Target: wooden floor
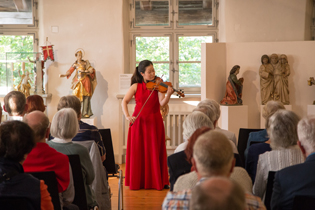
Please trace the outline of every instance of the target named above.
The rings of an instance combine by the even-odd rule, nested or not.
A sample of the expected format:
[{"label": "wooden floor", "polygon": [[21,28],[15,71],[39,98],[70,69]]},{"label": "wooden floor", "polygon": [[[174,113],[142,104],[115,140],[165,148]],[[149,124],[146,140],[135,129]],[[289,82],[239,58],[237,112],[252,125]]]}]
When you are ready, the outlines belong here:
[{"label": "wooden floor", "polygon": [[[153,210],[161,210],[161,206],[164,199],[166,195],[169,190],[164,190],[160,191],[156,190],[129,190],[129,187],[124,186],[123,188],[124,198],[123,203],[124,201],[123,209],[126,210],[146,210],[144,209]],[[111,190],[112,196],[111,200],[112,204],[112,210],[117,210],[118,208],[118,183],[119,179],[115,177],[109,177],[109,183]],[[120,165],[120,166],[124,174],[125,167],[125,164]]]}]

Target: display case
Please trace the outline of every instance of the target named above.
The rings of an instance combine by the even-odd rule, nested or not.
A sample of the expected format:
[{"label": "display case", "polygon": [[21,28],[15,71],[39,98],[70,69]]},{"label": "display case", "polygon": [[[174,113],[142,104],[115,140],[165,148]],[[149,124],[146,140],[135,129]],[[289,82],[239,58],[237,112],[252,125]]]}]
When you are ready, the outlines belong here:
[{"label": "display case", "polygon": [[43,71],[44,67],[44,63],[42,60],[42,53],[38,52],[8,52],[4,54],[0,54],[0,95],[4,95],[13,90],[20,90],[23,83],[30,83],[30,94],[45,94],[45,90],[43,84],[43,77],[44,73]]}]

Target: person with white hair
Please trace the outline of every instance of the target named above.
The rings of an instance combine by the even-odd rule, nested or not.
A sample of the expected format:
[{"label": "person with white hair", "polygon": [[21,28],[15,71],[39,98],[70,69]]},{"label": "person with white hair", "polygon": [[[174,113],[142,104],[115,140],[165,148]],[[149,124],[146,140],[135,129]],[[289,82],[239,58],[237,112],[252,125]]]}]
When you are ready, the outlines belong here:
[{"label": "person with white hair", "polygon": [[288,167],[281,170],[276,173],[275,178],[273,192],[271,202],[271,207],[276,210],[281,209],[285,210],[292,209],[293,205],[293,201],[295,196],[300,195],[312,197],[315,197],[315,134],[315,116],[308,116],[302,119],[298,124],[298,133],[299,141],[297,142],[302,152],[306,162]]},{"label": "person with white hair", "polygon": [[224,129],[222,129],[217,125],[221,114],[220,106],[218,102],[212,99],[207,99],[200,101],[198,105],[197,104],[197,108],[206,105],[206,106],[210,106],[213,111],[214,111],[215,115],[214,121],[212,121],[214,126],[215,130],[220,132],[226,135],[228,139],[232,141],[235,145],[236,146],[237,146],[237,142],[236,137],[234,133]]},{"label": "person with white hair", "polygon": [[267,129],[270,139],[270,143],[272,151],[259,155],[256,176],[253,188],[253,193],[263,199],[265,196],[266,187],[268,176],[268,171],[277,171],[289,166],[298,164],[304,162],[303,156],[297,144],[298,139],[297,132],[297,125],[300,119],[294,112],[286,110],[277,110],[269,119],[269,128]]},{"label": "person with white hair", "polygon": [[[211,131],[211,130],[199,136],[193,148],[193,154],[192,163],[196,170],[197,176],[199,181],[197,185],[205,181],[209,178],[216,177],[222,177],[229,178],[234,169],[235,161],[231,144],[225,135],[217,131]],[[168,192],[164,200],[162,207],[163,210],[184,209],[189,209],[191,198],[193,193],[191,189],[181,191],[177,192]],[[254,196],[247,192],[245,193],[246,201],[246,208],[251,209],[265,209],[264,204],[262,203],[260,198]]]},{"label": "person with white hair", "polygon": [[174,153],[176,153],[185,150],[186,146],[187,148],[188,140],[193,133],[199,128],[204,127],[204,126],[209,127],[212,129],[214,128],[213,124],[207,115],[200,111],[196,111],[194,112],[193,112],[187,116],[183,124],[183,136],[184,142],[179,145],[175,150]]},{"label": "person with white hair", "polygon": [[93,165],[91,161],[89,153],[87,149],[83,146],[72,142],[72,138],[76,135],[79,129],[76,112],[71,108],[63,108],[55,114],[51,123],[51,133],[55,138],[48,142],[49,146],[57,150],[57,151],[66,155],[79,155],[81,164],[84,183],[86,195],[87,203],[89,209],[98,209],[98,205],[96,201],[94,193],[90,185],[91,185],[95,177]]},{"label": "person with white hair", "polygon": [[245,210],[245,193],[241,186],[235,182],[226,178],[222,177],[213,177],[215,178],[210,178],[199,185],[196,186],[192,191],[192,195],[190,205],[190,210],[232,210],[230,209],[237,210]]},{"label": "person with white hair", "polygon": [[[214,108],[208,105],[206,105],[200,104],[202,105],[198,105],[193,111],[198,111],[202,112],[208,116],[214,126],[215,127],[216,127],[217,121],[217,114],[215,113],[217,110],[217,108]],[[235,142],[233,140],[237,141],[233,138],[232,137],[231,141],[230,141],[233,148],[234,155],[235,154],[239,154],[238,150],[237,150]],[[216,130],[223,133],[224,134],[228,134],[224,131],[225,130],[219,129]],[[225,135],[228,137],[229,137],[229,135]],[[230,135],[233,136],[235,137],[235,135]],[[213,104],[215,102],[214,100]]]}]

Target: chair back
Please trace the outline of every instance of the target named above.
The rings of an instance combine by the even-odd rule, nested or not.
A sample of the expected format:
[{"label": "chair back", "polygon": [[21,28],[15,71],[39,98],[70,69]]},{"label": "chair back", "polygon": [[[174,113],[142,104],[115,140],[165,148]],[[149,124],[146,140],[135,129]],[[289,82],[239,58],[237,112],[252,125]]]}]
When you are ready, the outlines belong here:
[{"label": "chair back", "polygon": [[110,129],[99,129],[99,131],[102,137],[103,143],[106,149],[106,159],[103,163],[109,175],[110,174],[116,174],[118,173],[119,165],[115,164],[115,160],[114,155],[112,141],[111,133]]},{"label": "chair back", "polygon": [[293,207],[292,210],[301,210],[299,209],[308,210],[314,210],[315,204],[315,197],[305,196],[295,196],[294,199],[293,203]]},{"label": "chair back", "polygon": [[58,185],[55,173],[54,171],[50,171],[46,172],[34,172],[28,173],[40,180],[44,180],[45,184],[47,185],[47,189],[51,196],[53,205],[55,210],[61,210],[61,206],[59,196],[58,189]]},{"label": "chair back", "polygon": [[234,157],[236,161],[235,163],[235,167],[236,166],[244,168],[243,162],[242,162],[239,154],[234,153]]},{"label": "chair back", "polygon": [[268,176],[266,189],[265,200],[265,205],[267,209],[268,210],[272,209],[271,208],[271,200],[273,189],[274,179],[276,172],[274,171],[269,171]]},{"label": "chair back", "polygon": [[15,209],[22,210],[30,210],[30,208],[28,208],[28,202],[26,198],[12,197],[0,197],[0,209],[3,210],[11,210]]},{"label": "chair back", "polygon": [[73,176],[73,180],[75,191],[75,195],[73,203],[74,204],[78,206],[80,210],[87,210],[87,205],[85,189],[84,182],[81,165],[80,159],[79,155],[68,155],[69,160],[71,167]]},{"label": "chair back", "polygon": [[246,149],[249,136],[249,133],[264,130],[262,129],[252,129],[244,128],[240,128],[239,132],[238,141],[238,149],[237,147],[242,163],[243,161],[243,165],[245,165],[245,158],[244,153]]}]

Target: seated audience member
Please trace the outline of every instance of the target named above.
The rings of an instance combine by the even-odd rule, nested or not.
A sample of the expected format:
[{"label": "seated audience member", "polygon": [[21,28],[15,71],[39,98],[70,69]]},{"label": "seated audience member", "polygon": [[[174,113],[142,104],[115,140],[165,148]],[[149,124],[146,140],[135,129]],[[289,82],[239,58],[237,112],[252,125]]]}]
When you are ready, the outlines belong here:
[{"label": "seated audience member", "polygon": [[229,180],[229,179],[221,177],[213,177],[215,178],[210,178],[206,180],[202,183],[194,188],[192,192],[190,206],[190,210],[245,210],[245,194],[243,190],[240,185],[235,182]]},{"label": "seated audience member", "polygon": [[[32,129],[34,132],[36,145],[28,155],[26,159],[23,164],[24,172],[43,172],[54,171],[56,176],[58,187],[58,192],[63,194],[60,195],[61,199],[61,206],[64,207],[71,208],[70,204],[73,202],[74,196],[74,190],[72,177],[70,177],[69,168],[70,166],[68,156],[61,153],[52,148],[46,143],[45,139],[48,138],[50,129],[49,128],[49,120],[43,112],[39,111],[34,111],[29,114],[25,114],[24,120]],[[69,186],[70,180],[71,178],[71,183]]]},{"label": "seated audience member", "polygon": [[[198,111],[202,112],[208,116],[214,127],[215,129],[216,127],[217,122],[216,117],[217,119],[216,114],[214,108],[210,107],[212,106],[204,105],[200,105],[192,111]],[[230,139],[234,154],[239,154],[234,141]],[[225,130],[219,129],[216,130],[220,132],[221,132],[227,136],[227,138],[229,137],[228,132],[225,132]]]},{"label": "seated audience member", "polygon": [[43,181],[39,180],[28,174],[24,173],[22,165],[25,159],[35,145],[34,136],[32,129],[28,125],[23,122],[17,121],[8,121],[1,124],[0,129],[0,174],[1,178],[0,185],[0,197],[15,197],[26,198],[28,201],[28,208],[31,209],[53,210],[54,209],[49,192],[47,191],[47,187]]},{"label": "seated audience member", "polygon": [[58,111],[54,116],[51,125],[51,133],[55,138],[48,142],[49,146],[66,155],[72,155],[76,154],[79,155],[81,164],[84,182],[88,207],[89,209],[93,209],[94,207],[98,206],[97,202],[96,202],[94,193],[90,186],[93,181],[95,176],[93,166],[89,154],[88,150],[83,146],[78,144],[74,144],[71,139],[76,135],[79,128],[77,121],[77,116],[75,112],[72,108],[65,108]]},{"label": "seated audience member", "polygon": [[292,210],[294,197],[300,195],[304,196],[315,197],[315,134],[315,116],[309,116],[302,119],[298,124],[298,135],[299,139],[298,144],[303,154],[306,159],[304,163],[288,167],[281,170],[276,173],[275,178],[272,197],[271,201],[271,205],[272,209],[276,210],[280,209],[285,210]]},{"label": "seated audience member", "polygon": [[267,131],[269,135],[270,139],[270,144],[272,151],[259,155],[256,176],[253,188],[253,193],[261,198],[264,198],[268,176],[269,171],[277,171],[289,166],[298,164],[303,162],[304,160],[303,156],[297,144],[298,137],[297,134],[297,126],[299,118],[294,112],[286,110],[279,110],[269,118],[269,127]]},{"label": "seated audience member", "polygon": [[99,132],[98,128],[92,125],[90,125],[81,121],[81,115],[82,117],[81,110],[81,103],[79,99],[75,96],[73,95],[69,95],[67,96],[63,96],[59,101],[57,108],[58,111],[62,109],[63,108],[70,108],[74,109],[77,115],[77,119],[79,124],[79,130],[75,137],[71,140],[74,141],[79,141],[94,140],[96,143],[99,149],[102,161],[102,162],[105,160],[106,156],[106,152],[101,135]]},{"label": "seated audience member", "polygon": [[175,150],[174,153],[180,152],[185,150],[188,144],[188,140],[191,136],[196,130],[197,129],[205,126],[206,127],[210,127],[212,130],[214,127],[211,121],[207,115],[202,112],[198,111],[194,111],[196,112],[193,112],[187,116],[183,123],[183,136],[184,142],[179,145],[178,146]]},{"label": "seated audience member", "polygon": [[4,98],[4,104],[3,108],[9,115],[8,121],[9,120],[18,120],[22,121],[23,119],[23,117],[26,112],[28,108],[27,104],[26,103],[26,99],[24,94],[18,91],[10,91]]},{"label": "seated audience member", "polygon": [[[266,129],[259,131],[250,133],[249,136],[245,152],[244,153],[245,157],[247,157],[248,151],[251,144],[251,142],[264,142],[268,141],[269,138],[267,133],[268,123],[269,118],[277,111],[281,109],[285,109],[284,105],[280,102],[276,101],[270,101],[264,106],[262,115],[265,120],[265,127]],[[269,144],[270,144],[270,142],[266,142]]]},{"label": "seated audience member", "polygon": [[[197,174],[195,170],[195,166],[191,166],[191,172],[179,176],[174,185],[173,191],[176,192],[194,188],[198,182],[198,178]],[[250,178],[248,174],[244,168],[240,167],[234,167],[234,169],[232,173],[231,174],[230,179],[235,181],[242,186],[245,191],[247,192],[251,192],[252,190],[252,183]],[[210,130],[210,128],[204,127],[205,128],[198,129],[196,130],[189,140],[189,142],[185,151],[187,162],[192,165],[193,149],[193,147],[195,143],[199,136],[206,132]],[[212,158],[217,158],[211,156],[213,154],[210,154],[211,159]],[[235,145],[229,141],[231,145]]]},{"label": "seated audience member", "polygon": [[192,135],[198,128],[205,127],[213,128],[213,126],[210,120],[204,113],[197,111],[188,115],[185,120],[183,124],[183,134],[184,138],[188,140],[182,144],[181,143],[182,147],[180,150],[182,150],[171,155],[167,158],[168,168],[169,166],[170,182],[170,187],[172,192],[173,188],[173,187],[178,177],[183,174],[187,173],[191,171],[191,163],[187,162],[186,158],[187,158],[184,150],[185,150],[189,141],[189,139]]},{"label": "seated audience member", "polygon": [[28,96],[26,100],[26,104],[28,105],[28,108],[26,112],[27,114],[33,111],[37,110],[43,112],[44,112],[46,108],[45,107],[43,98],[39,95],[32,95]]},{"label": "seated audience member", "polygon": [[[271,151],[270,142],[268,135],[266,131],[269,127],[269,119],[277,110],[281,109],[285,109],[285,108],[282,103],[275,101],[270,101],[264,106],[262,114],[266,121],[265,120],[265,125],[266,129],[261,131],[255,132],[251,132],[249,135],[248,144],[249,146],[249,143],[254,141],[263,142],[261,143],[257,143],[250,146],[245,151],[245,155],[247,154],[246,160],[245,167],[250,176],[252,180],[252,183],[254,183],[257,169],[258,158],[260,154],[262,154],[268,151]],[[268,140],[265,139],[268,138]]]},{"label": "seated audience member", "polygon": [[[229,141],[225,135],[217,131],[209,131],[199,136],[194,146],[193,151],[193,155],[192,162],[196,170],[196,171],[200,184],[208,178],[217,177],[224,177],[229,178],[233,170],[235,163],[233,152],[231,145]],[[192,189],[176,192],[168,192],[161,208],[165,210],[182,209],[189,209],[189,205],[192,194]],[[246,208],[251,209],[265,209],[265,208],[260,198],[254,196],[246,192],[245,194],[246,200]]]},{"label": "seated audience member", "polygon": [[218,121],[220,117],[221,112],[219,103],[212,99],[206,99],[199,102],[200,103],[196,106],[199,107],[204,105],[212,107],[211,108],[215,113],[215,119],[216,120],[212,121],[214,125],[215,130],[220,132],[226,135],[228,139],[232,141],[235,145],[236,147],[237,145],[236,137],[234,133],[227,130],[222,129],[218,126],[217,125]]}]

